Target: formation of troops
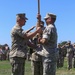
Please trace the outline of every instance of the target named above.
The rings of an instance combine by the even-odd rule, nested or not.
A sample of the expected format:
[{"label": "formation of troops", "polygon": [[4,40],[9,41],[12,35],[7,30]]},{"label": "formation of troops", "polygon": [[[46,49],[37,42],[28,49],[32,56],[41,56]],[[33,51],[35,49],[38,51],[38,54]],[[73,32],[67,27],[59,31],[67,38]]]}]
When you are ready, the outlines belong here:
[{"label": "formation of troops", "polygon": [[[71,41],[67,41],[67,43],[63,45],[62,45],[59,43],[58,42],[57,49],[57,68],[62,68],[64,65],[65,58],[67,61],[67,69],[69,70],[73,68],[75,68],[75,43],[73,44],[72,45]],[[38,63],[39,64],[38,62],[40,61],[41,62],[42,61],[40,56],[40,59],[38,59],[36,54],[34,50],[32,48],[32,53],[30,53],[28,52],[27,56],[27,60],[29,60],[30,62],[30,60],[34,62],[34,61]],[[35,39],[34,41],[36,41]],[[29,53],[29,57],[28,55]],[[38,66],[38,65],[37,64],[37,66]]]},{"label": "formation of troops", "polygon": [[68,64],[67,62],[68,66],[68,70],[72,69],[72,67],[75,68],[75,43],[73,44],[72,45],[71,41],[68,41],[65,45],[61,46],[59,43],[57,49],[58,50],[58,54],[59,54],[57,61],[57,68],[62,67],[63,67],[64,63],[64,59],[66,56],[67,60]]},{"label": "formation of troops", "polygon": [[6,44],[2,45],[0,47],[0,59],[1,61],[5,60],[9,60],[9,55],[10,49],[8,45]]},{"label": "formation of troops", "polygon": [[[72,68],[75,68],[75,43],[73,44],[71,43],[71,41],[67,41],[66,44],[62,45],[59,42],[57,46],[57,68],[62,68],[64,66],[64,62],[66,58],[66,61],[67,61],[67,68],[68,70],[71,70]],[[41,67],[41,69],[42,69],[42,59],[41,59],[41,56],[39,56],[39,58],[38,57],[34,50],[32,49],[32,53],[27,52],[30,54],[29,56],[27,55],[27,60],[29,60],[30,61],[30,59],[32,64],[31,65],[33,67],[34,64],[32,62],[35,62],[35,65],[36,67],[35,68],[38,68],[39,67],[39,69],[37,69],[38,71],[40,68]],[[34,72],[33,70],[32,72]],[[33,40],[36,41],[36,40]],[[38,66],[38,65],[40,65]],[[39,67],[39,66],[41,66]],[[42,70],[41,71],[42,72]],[[38,67],[37,66],[38,66]],[[32,68],[33,69],[33,68]]]},{"label": "formation of troops", "polygon": [[[71,41],[69,41],[64,45],[62,47],[60,43],[58,43],[57,48],[57,55],[58,53],[57,58],[57,68],[60,68],[64,66],[64,61],[66,57],[68,64],[67,62],[68,66],[68,70],[73,69],[71,68],[75,68],[75,43],[73,44],[72,45]],[[43,72],[41,71],[42,69],[42,60],[41,56],[39,56],[34,52],[36,51],[31,48],[30,47],[27,53],[27,58],[25,58],[29,61],[31,61],[31,64],[32,68],[34,64],[36,67],[34,68],[40,68],[36,66],[38,66],[38,65],[41,66],[41,70],[39,71]],[[1,61],[4,60],[8,59],[9,61],[9,55],[10,49],[8,45],[3,45],[5,46],[0,47],[0,59]],[[32,41],[34,41],[35,45],[37,41],[37,36],[33,38]],[[37,62],[35,64],[32,62]],[[33,70],[33,68],[31,69]],[[43,26],[44,26],[44,25],[43,24]],[[3,51],[2,52],[2,50],[3,50]],[[39,64],[40,64],[41,65],[39,65]],[[33,72],[34,72],[35,71],[33,71]]]}]

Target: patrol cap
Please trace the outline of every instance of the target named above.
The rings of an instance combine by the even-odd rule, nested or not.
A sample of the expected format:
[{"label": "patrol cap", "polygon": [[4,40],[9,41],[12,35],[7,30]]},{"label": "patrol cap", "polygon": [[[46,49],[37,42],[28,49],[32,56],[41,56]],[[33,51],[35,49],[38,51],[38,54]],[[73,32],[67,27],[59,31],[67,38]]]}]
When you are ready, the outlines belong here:
[{"label": "patrol cap", "polygon": [[56,15],[52,13],[47,13],[45,17],[44,18],[45,20],[50,17],[52,18],[56,18]]},{"label": "patrol cap", "polygon": [[17,16],[16,17],[24,18],[24,19],[28,20],[28,18],[27,18],[25,13],[19,13],[15,15]]}]

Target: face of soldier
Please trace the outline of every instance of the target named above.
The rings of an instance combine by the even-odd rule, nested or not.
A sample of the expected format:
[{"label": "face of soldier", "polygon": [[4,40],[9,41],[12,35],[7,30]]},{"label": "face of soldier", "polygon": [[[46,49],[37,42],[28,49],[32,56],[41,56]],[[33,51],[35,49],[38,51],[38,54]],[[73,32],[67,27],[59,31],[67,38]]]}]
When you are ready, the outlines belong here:
[{"label": "face of soldier", "polygon": [[17,21],[20,26],[21,26],[25,25],[26,21],[26,19],[21,17],[17,17]]},{"label": "face of soldier", "polygon": [[50,24],[51,20],[50,16],[49,18],[45,19],[47,25]]},{"label": "face of soldier", "polygon": [[21,24],[24,25],[25,25],[26,21],[26,19],[25,18],[21,18]]}]

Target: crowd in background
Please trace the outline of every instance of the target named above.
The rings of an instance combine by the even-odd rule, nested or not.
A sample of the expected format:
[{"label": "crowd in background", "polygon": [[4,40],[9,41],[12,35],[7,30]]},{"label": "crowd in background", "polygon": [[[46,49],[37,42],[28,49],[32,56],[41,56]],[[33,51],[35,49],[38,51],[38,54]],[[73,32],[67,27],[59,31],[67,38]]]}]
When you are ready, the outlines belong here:
[{"label": "crowd in background", "polygon": [[57,68],[63,67],[64,65],[64,59],[66,56],[67,60],[67,63],[68,67],[67,65],[68,70],[73,69],[71,68],[75,68],[75,43],[73,44],[72,45],[71,41],[68,41],[67,43],[61,46],[61,44],[58,44],[57,50],[59,54],[57,61]]},{"label": "crowd in background", "polygon": [[[75,68],[75,43],[72,44],[71,41],[65,41],[67,42],[58,43],[57,48],[57,68],[60,68],[64,66],[64,60],[66,57],[67,61],[67,63],[68,67],[67,65],[68,70],[73,69],[71,68]],[[28,50],[27,56],[27,60],[30,61],[32,57],[32,53],[34,52],[33,49],[30,48],[30,50]]]},{"label": "crowd in background", "polygon": [[5,60],[9,60],[9,55],[10,49],[8,45],[6,44],[2,45],[0,45],[0,59],[1,61]]},{"label": "crowd in background", "polygon": [[[67,58],[68,70],[73,69],[71,68],[75,68],[75,43],[73,44],[72,45],[71,41],[67,41],[69,42],[66,42],[66,44],[62,45],[59,43],[58,42],[57,49],[57,55],[58,53],[57,58],[57,68],[60,68],[64,66],[64,62],[65,56]],[[0,59],[1,61],[5,60],[9,60],[9,55],[10,49],[8,45],[6,44],[2,45],[0,45]],[[28,48],[27,57],[26,59],[29,61],[31,60],[32,54],[34,51],[32,48]]]}]

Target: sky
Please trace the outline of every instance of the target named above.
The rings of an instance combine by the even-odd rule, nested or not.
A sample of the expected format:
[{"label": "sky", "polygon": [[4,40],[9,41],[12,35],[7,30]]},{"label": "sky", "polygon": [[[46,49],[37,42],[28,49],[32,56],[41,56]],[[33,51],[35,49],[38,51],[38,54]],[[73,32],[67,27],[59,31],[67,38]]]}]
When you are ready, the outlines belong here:
[{"label": "sky", "polygon": [[[16,14],[21,13],[26,13],[26,16],[28,19],[24,27],[22,28],[25,30],[27,30],[33,26],[36,25],[37,19],[36,17],[38,12],[38,0],[0,0],[0,44],[2,45],[6,43],[11,47],[11,35],[10,35],[12,27],[16,24]],[[42,19],[45,23],[44,18],[45,17],[47,13],[53,13],[57,15],[57,18],[55,24],[57,29],[58,37],[58,43],[63,42],[61,41],[66,41],[71,40],[72,44],[73,43],[75,42],[75,0],[40,0],[40,13],[42,17]],[[46,27],[46,22],[45,25]]]}]

